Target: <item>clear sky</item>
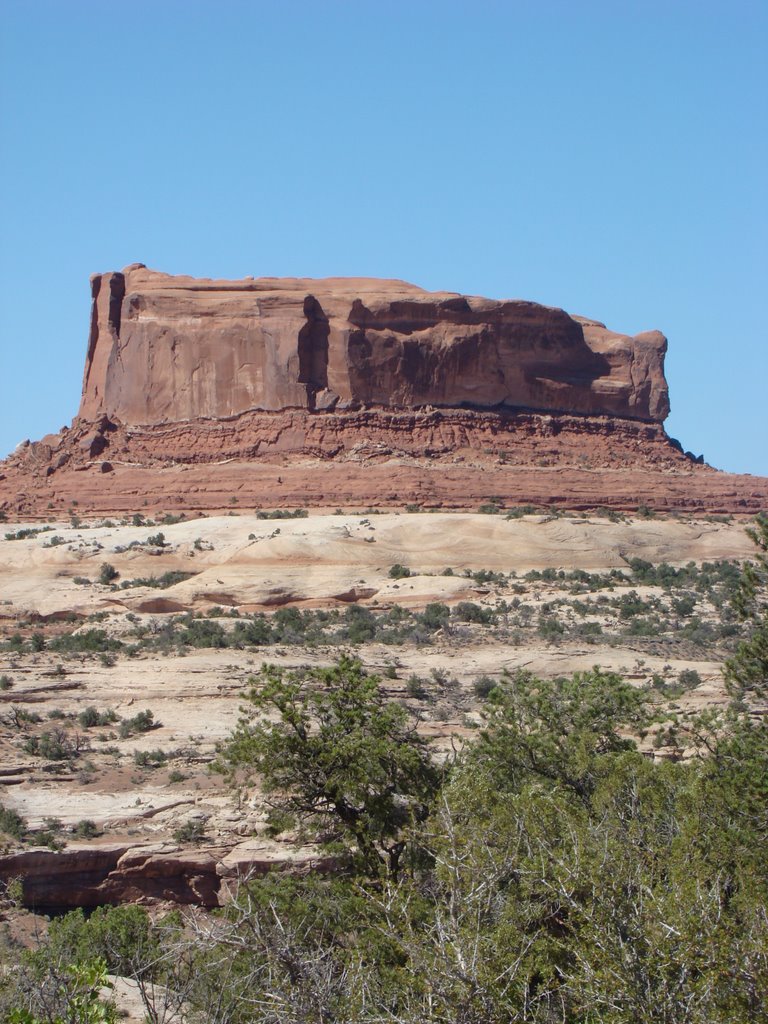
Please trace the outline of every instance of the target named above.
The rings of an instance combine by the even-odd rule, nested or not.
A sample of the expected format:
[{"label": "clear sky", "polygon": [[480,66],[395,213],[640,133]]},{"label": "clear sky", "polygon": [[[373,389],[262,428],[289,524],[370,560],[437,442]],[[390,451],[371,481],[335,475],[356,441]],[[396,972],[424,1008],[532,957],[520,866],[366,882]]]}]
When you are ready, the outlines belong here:
[{"label": "clear sky", "polygon": [[717,468],[768,475],[768,340],[766,336],[768,192],[768,2],[652,0],[439,0],[134,0],[126,5],[83,0],[0,0],[0,353],[0,454],[70,422],[78,406],[89,319],[89,275],[140,261],[165,272],[217,277],[263,275],[399,277],[432,289],[539,301],[599,319],[627,334],[657,327],[669,337],[670,433]]}]

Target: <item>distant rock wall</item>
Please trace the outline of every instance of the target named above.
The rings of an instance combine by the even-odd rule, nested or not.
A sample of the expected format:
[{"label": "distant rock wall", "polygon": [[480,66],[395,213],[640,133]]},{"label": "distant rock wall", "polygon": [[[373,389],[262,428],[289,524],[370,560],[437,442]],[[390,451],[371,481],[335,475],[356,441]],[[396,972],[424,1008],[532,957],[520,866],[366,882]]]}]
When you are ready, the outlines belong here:
[{"label": "distant rock wall", "polygon": [[404,282],[369,279],[253,279],[222,281],[165,275],[135,264],[122,271],[92,277],[93,306],[79,417],[92,422],[105,415],[128,424],[152,424],[234,416],[252,409],[275,411],[294,408],[325,412],[369,407],[402,410],[438,407],[504,408],[597,415],[662,422],[670,410],[663,366],[667,340],[656,330],[632,337],[610,332],[604,325],[530,302],[492,300],[449,293],[431,293]]}]

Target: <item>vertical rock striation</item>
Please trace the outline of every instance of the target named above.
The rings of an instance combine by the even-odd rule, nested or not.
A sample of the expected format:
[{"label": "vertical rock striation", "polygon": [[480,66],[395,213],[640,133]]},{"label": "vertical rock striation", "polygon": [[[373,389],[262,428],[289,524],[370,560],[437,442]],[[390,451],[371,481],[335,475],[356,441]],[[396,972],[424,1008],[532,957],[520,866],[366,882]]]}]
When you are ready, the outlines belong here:
[{"label": "vertical rock striation", "polygon": [[603,324],[530,302],[493,300],[450,293],[431,293],[404,282],[369,279],[250,279],[223,281],[169,276],[135,263],[122,271],[92,277],[93,307],[79,417],[92,422],[104,415],[127,424],[152,424],[208,418],[222,419],[252,410],[279,411],[291,408],[326,412],[366,407],[401,410],[458,407],[514,409],[610,416],[662,423],[670,408],[663,366],[667,339],[655,331],[632,337],[609,331]]}]

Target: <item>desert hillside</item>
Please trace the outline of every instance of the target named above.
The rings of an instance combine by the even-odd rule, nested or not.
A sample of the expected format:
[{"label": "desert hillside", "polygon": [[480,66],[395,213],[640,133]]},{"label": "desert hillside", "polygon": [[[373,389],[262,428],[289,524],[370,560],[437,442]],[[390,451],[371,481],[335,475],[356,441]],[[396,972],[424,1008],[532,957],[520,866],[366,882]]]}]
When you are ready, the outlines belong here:
[{"label": "desert hillside", "polygon": [[[24,874],[30,903],[44,909],[144,898],[213,905],[222,897],[227,879],[277,863],[322,861],[321,851],[265,832],[265,808],[257,792],[239,803],[209,767],[217,746],[235,727],[248,679],[265,661],[286,666],[327,665],[348,651],[380,676],[387,695],[418,712],[421,731],[439,757],[471,738],[482,718],[483,700],[495,681],[523,669],[548,679],[601,665],[682,711],[724,705],[721,665],[742,634],[729,604],[740,563],[754,551],[741,522],[724,519],[539,514],[496,509],[484,514],[342,514],[272,518],[235,514],[165,523],[143,520],[5,525],[0,547],[2,649],[0,653],[0,731],[2,804],[24,818],[29,836],[0,860],[5,877]],[[675,738],[658,727],[643,742],[655,758],[676,756]]]}]

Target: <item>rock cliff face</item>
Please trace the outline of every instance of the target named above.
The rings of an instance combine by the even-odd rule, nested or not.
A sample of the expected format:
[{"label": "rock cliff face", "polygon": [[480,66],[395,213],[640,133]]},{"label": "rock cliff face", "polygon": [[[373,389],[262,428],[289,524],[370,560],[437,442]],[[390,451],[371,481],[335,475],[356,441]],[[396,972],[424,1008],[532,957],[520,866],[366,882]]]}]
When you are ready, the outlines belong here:
[{"label": "rock cliff face", "polygon": [[168,276],[135,264],[122,271],[92,277],[92,316],[79,417],[92,422],[103,415],[137,425],[234,416],[250,410],[342,411],[366,407],[408,410],[429,406],[520,409],[608,416],[662,422],[670,409],[663,367],[666,339],[657,331],[630,337],[609,331],[603,324],[530,302],[492,300],[449,293],[431,293],[404,282],[369,279],[252,279],[221,281]]},{"label": "rock cliff face", "polygon": [[221,281],[164,275],[135,263],[122,271],[93,276],[91,323],[80,410],[70,429],[22,445],[0,465],[0,513],[25,518],[46,517],[73,509],[100,515],[147,511],[204,512],[233,506],[334,508],[345,505],[474,509],[491,494],[510,504],[532,503],[570,508],[685,509],[689,511],[753,513],[768,503],[768,479],[717,473],[666,435],[662,424],[670,408],[663,368],[666,340],[658,331],[631,337],[613,333],[602,324],[533,303],[428,292],[404,282],[367,279],[252,279]]}]

